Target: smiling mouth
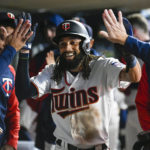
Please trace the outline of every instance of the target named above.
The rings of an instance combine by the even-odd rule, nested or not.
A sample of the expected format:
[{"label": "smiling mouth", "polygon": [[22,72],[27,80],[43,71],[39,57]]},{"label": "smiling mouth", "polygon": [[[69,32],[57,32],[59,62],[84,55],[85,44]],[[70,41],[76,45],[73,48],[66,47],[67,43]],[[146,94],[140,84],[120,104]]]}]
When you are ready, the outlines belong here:
[{"label": "smiling mouth", "polygon": [[74,53],[72,52],[70,53],[66,53],[65,55],[66,57],[70,57],[74,56]]},{"label": "smiling mouth", "polygon": [[67,52],[62,55],[66,58],[73,58],[71,57],[75,56],[75,52]]}]

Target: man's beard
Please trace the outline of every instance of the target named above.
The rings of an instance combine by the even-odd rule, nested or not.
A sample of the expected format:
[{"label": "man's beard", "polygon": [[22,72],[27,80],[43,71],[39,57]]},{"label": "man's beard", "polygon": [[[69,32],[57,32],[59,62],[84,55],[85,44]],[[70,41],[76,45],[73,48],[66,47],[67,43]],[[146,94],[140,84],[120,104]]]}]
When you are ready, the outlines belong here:
[{"label": "man's beard", "polygon": [[81,52],[78,54],[77,55],[75,51],[74,54],[75,56],[73,60],[66,60],[65,57],[65,53],[63,53],[60,57],[60,62],[59,63],[63,70],[71,70],[77,68],[77,67],[81,62],[83,58],[85,55],[83,52]]}]

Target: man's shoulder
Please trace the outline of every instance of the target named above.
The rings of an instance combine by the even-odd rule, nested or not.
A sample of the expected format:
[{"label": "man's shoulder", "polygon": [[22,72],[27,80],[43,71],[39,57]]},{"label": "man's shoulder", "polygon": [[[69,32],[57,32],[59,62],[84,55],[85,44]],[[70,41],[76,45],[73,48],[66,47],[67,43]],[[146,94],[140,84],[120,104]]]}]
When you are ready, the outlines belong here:
[{"label": "man's shoulder", "polygon": [[91,68],[96,68],[97,71],[99,67],[100,71],[103,67],[103,70],[105,68],[109,69],[118,68],[124,68],[124,63],[123,65],[120,61],[119,63],[119,60],[112,57],[107,58],[105,57],[100,57],[96,60],[92,60],[90,64]]},{"label": "man's shoulder", "polygon": [[[119,60],[115,58],[111,57],[105,57],[99,56],[101,57],[97,57],[99,58],[95,60],[97,62],[104,63],[108,63],[119,62]],[[94,59],[92,60],[94,61]]]}]

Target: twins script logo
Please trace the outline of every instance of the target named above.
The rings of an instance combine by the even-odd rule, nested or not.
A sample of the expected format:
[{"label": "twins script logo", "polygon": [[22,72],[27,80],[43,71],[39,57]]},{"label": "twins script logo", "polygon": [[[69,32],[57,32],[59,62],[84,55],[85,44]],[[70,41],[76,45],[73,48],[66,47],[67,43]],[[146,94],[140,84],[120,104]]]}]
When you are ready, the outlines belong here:
[{"label": "twins script logo", "polygon": [[66,31],[69,29],[70,29],[70,23],[63,23],[62,25],[62,29]]},{"label": "twins script logo", "polygon": [[52,113],[57,112],[57,114],[64,118],[69,115],[85,110],[89,109],[89,105],[97,102],[99,98],[98,94],[97,87],[91,87],[86,90],[82,89],[83,90],[76,90],[75,88],[71,88],[69,93],[63,93],[65,87],[64,87],[60,89],[51,89],[52,93],[52,110],[51,108]]},{"label": "twins script logo", "polygon": [[3,87],[4,91],[6,92],[6,96],[9,96],[10,93],[12,88],[12,79],[8,78],[3,78],[2,81],[3,79],[3,83],[4,83],[2,87]]}]

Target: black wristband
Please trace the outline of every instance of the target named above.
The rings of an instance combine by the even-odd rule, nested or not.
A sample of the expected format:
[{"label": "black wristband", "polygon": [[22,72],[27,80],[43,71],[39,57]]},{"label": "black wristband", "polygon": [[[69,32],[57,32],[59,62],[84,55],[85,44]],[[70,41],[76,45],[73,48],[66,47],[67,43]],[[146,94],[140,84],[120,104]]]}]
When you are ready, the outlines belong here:
[{"label": "black wristband", "polygon": [[132,68],[136,66],[137,60],[135,56],[130,54],[128,55],[127,55],[124,57],[126,62],[126,72],[128,72],[130,68]]}]

